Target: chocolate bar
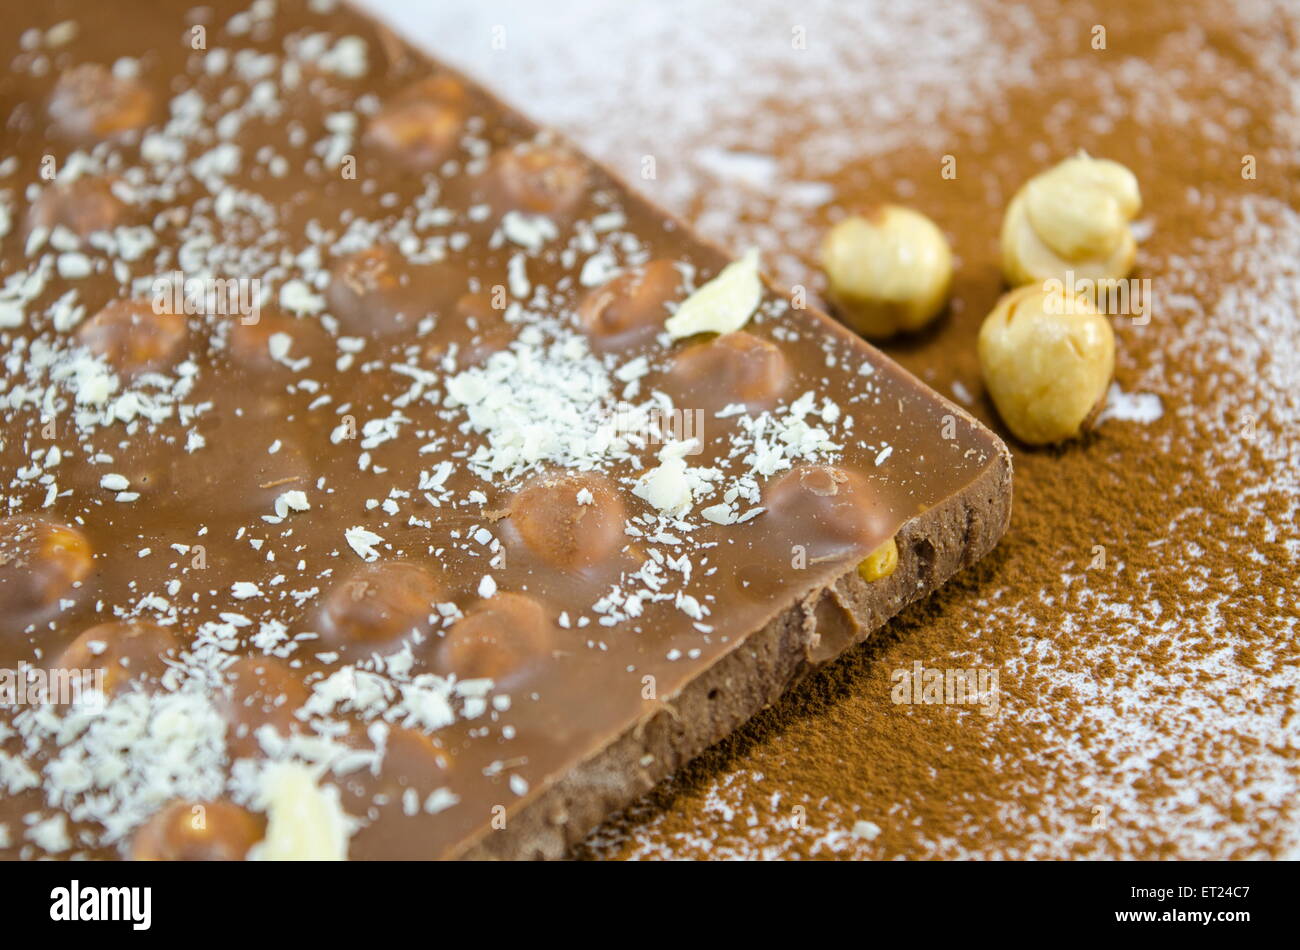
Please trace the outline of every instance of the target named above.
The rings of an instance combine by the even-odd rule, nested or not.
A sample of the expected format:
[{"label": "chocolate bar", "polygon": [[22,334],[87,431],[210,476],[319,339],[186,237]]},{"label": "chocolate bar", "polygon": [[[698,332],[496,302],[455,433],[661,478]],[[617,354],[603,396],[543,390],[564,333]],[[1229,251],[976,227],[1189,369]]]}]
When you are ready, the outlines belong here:
[{"label": "chocolate bar", "polygon": [[[13,857],[260,858],[559,858],[584,833],[996,544],[1010,514],[1010,458],[999,439],[838,324],[761,281],[756,254],[732,262],[594,163],[376,23],[333,3],[164,2],[34,7],[4,42],[7,157],[0,166],[2,458],[9,481],[0,539],[0,680],[0,853]],[[892,573],[858,568],[892,541],[898,557]]]}]

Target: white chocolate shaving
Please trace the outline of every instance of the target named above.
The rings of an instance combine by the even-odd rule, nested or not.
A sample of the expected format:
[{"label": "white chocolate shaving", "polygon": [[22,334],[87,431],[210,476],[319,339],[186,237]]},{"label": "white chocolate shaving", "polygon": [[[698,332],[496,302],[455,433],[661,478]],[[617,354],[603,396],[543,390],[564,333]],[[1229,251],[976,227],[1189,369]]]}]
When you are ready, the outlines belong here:
[{"label": "white chocolate shaving", "polygon": [[268,814],[267,837],[250,851],[249,858],[256,860],[346,860],[351,822],[340,806],[338,790],[331,786],[319,787],[310,769],[297,763],[277,763],[268,767],[262,778],[261,805]]},{"label": "white chocolate shaving", "polygon": [[723,334],[737,330],[746,324],[761,300],[762,284],[759,272],[759,251],[751,248],[743,257],[724,268],[714,279],[698,289],[680,305],[675,314],[666,321],[665,327],[672,338],[678,339],[708,332]]}]

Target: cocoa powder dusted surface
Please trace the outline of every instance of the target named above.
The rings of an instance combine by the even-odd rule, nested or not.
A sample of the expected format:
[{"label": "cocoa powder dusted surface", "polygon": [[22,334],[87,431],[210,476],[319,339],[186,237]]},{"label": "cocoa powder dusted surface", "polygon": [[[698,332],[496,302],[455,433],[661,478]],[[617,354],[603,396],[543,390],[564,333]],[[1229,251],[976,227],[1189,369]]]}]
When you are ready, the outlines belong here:
[{"label": "cocoa powder dusted surface", "polygon": [[[543,120],[555,124],[642,189],[736,253],[756,243],[779,279],[817,291],[816,242],[831,221],[879,200],[923,210],[950,236],[958,261],[951,313],[925,334],[883,348],[914,373],[1004,433],[982,388],[974,349],[979,323],[1002,291],[996,251],[1002,209],[1024,179],[1080,148],[1130,166],[1143,186],[1138,278],[1150,278],[1154,307],[1145,326],[1117,315],[1117,385],[1095,433],[1050,451],[1015,447],[1016,497],[1011,529],[994,553],[591,836],[581,854],[597,858],[804,857],[1275,857],[1300,855],[1297,615],[1300,283],[1300,9],[1279,3],[1030,4],[858,5],[662,3],[653,5],[490,2],[438,13],[409,0],[370,5]],[[893,704],[891,674],[918,662],[927,668],[997,670],[1001,689],[996,716],[971,705]]]}]

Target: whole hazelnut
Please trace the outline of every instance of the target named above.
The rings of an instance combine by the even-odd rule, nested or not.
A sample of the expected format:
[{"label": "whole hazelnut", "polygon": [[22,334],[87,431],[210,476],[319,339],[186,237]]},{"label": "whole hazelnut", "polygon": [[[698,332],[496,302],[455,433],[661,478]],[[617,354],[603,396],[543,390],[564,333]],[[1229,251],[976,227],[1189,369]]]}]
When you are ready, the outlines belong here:
[{"label": "whole hazelnut", "polygon": [[922,328],[944,309],[949,291],[953,269],[952,254],[944,234],[928,217],[905,207],[885,204],[866,216],[853,216],[840,221],[826,234],[821,246],[821,262],[828,279],[828,296],[842,320],[864,336],[879,338]]},{"label": "whole hazelnut", "polygon": [[1047,444],[1075,437],[1105,394],[1114,369],[1114,338],[1111,326],[1086,297],[1067,295],[1061,287],[1050,284],[1046,288],[1032,284],[1006,293],[983,322],[978,339],[978,354],[984,381],[1003,421],[1017,438],[1028,444]]},{"label": "whole hazelnut", "polygon": [[1126,277],[1135,263],[1136,241],[1129,225],[1142,206],[1137,180],[1131,171],[1115,161],[1093,158],[1081,153],[1028,180],[1014,196],[1005,213],[1001,235],[1002,264],[1005,278],[1013,286],[1063,278],[1072,271],[1077,279],[1116,280]]}]

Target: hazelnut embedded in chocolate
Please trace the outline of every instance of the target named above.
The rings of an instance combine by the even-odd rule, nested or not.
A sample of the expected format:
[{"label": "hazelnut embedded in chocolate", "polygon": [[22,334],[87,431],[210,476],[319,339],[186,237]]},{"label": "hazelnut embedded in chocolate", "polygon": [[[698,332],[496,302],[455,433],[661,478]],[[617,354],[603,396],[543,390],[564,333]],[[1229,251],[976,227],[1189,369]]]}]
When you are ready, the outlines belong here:
[{"label": "hazelnut embedded in chocolate", "polygon": [[745,331],[736,331],[687,347],[674,357],[669,371],[670,391],[678,408],[698,409],[715,412],[731,404],[743,404],[752,410],[771,408],[789,384],[789,369],[784,356],[775,344]]},{"label": "hazelnut embedded in chocolate", "polygon": [[553,645],[553,627],[543,607],[533,598],[520,594],[503,592],[478,603],[450,628],[438,649],[438,668],[461,679],[487,678],[499,681],[521,670],[532,661],[549,655]]},{"label": "hazelnut embedded in chocolate", "polygon": [[117,75],[100,64],[82,64],[64,72],[57,82],[49,100],[48,113],[56,129],[62,136],[79,144],[89,146],[105,140],[117,140],[148,125],[153,115],[154,101],[152,93],[136,79]]},{"label": "hazelnut embedded in chocolate", "polygon": [[62,226],[83,240],[93,233],[108,231],[123,224],[126,217],[127,206],[112,190],[112,179],[86,175],[67,182],[58,182],[44,189],[29,208],[26,223],[28,233],[38,229],[50,231]]},{"label": "hazelnut embedded in chocolate", "polygon": [[680,296],[682,277],[672,260],[659,259],[625,272],[587,294],[577,308],[579,320],[594,347],[604,349],[622,348],[652,337],[663,330],[664,322],[668,315],[666,304]]},{"label": "hazelnut embedded in chocolate", "polygon": [[159,679],[167,670],[166,656],[176,653],[179,643],[170,629],[150,621],[134,620],[103,623],[85,630],[62,650],[53,663],[54,668],[69,671],[85,671],[81,679],[84,688],[96,687],[95,673],[102,671],[102,686],[105,696],[112,697],[129,685],[150,684]]},{"label": "hazelnut embedded in chocolate", "polygon": [[321,608],[321,642],[326,648],[370,652],[381,652],[399,647],[409,634],[430,632],[429,618],[442,594],[441,586],[429,570],[416,564],[402,561],[384,561],[359,567],[331,591]]},{"label": "hazelnut embedded in chocolate", "polygon": [[0,520],[0,629],[23,626],[35,615],[53,607],[90,573],[93,553],[89,541],[77,528],[36,515],[16,515]]},{"label": "hazelnut embedded in chocolate", "polygon": [[489,199],[500,214],[511,210],[554,217],[564,217],[574,210],[587,192],[589,172],[586,163],[570,150],[561,146],[534,142],[523,142],[493,155],[489,175]]},{"label": "hazelnut embedded in chocolate", "polygon": [[517,493],[510,502],[508,523],[528,550],[551,566],[564,570],[580,570],[600,563],[619,550],[624,541],[624,505],[616,489],[605,477],[591,473],[563,473],[536,476]]},{"label": "hazelnut embedded in chocolate", "polygon": [[265,833],[265,819],[228,801],[218,800],[209,802],[176,801],[162,809],[137,830],[131,842],[130,858],[143,861],[232,861],[243,860],[253,845],[262,840]]},{"label": "hazelnut embedded in chocolate", "polygon": [[467,111],[466,90],[460,81],[448,76],[435,76],[409,86],[388,103],[370,120],[363,140],[412,171],[426,171],[434,168],[450,156],[457,147],[464,129]]},{"label": "hazelnut embedded in chocolate", "polygon": [[263,310],[253,320],[237,315],[232,317],[228,343],[229,354],[232,362],[245,369],[261,372],[287,368],[287,364],[321,353],[326,342],[324,331],[316,320],[309,318],[297,318],[281,312]]},{"label": "hazelnut embedded in chocolate", "polygon": [[392,726],[383,733],[374,729],[350,733],[344,741],[364,752],[383,751],[377,773],[367,769],[351,773],[339,786],[343,811],[356,815],[380,815],[379,819],[359,830],[348,844],[349,856],[354,859],[381,857],[388,860],[427,860],[433,855],[427,834],[392,833],[395,825],[385,821],[385,813],[409,821],[414,811],[424,809],[432,811],[430,796],[441,789],[447,789],[453,783],[455,760],[440,740],[416,728]]},{"label": "hazelnut embedded in chocolate", "polygon": [[866,557],[858,566],[859,575],[867,582],[873,582],[891,576],[897,568],[899,556],[896,541],[892,537]]},{"label": "hazelnut embedded in chocolate", "polygon": [[150,302],[139,300],[114,300],[79,328],[77,335],[79,341],[97,355],[103,357],[114,370],[129,376],[165,370],[185,357],[188,332],[186,317],[180,314],[157,312]]},{"label": "hazelnut embedded in chocolate", "polygon": [[415,325],[411,315],[390,313],[386,299],[402,286],[401,266],[394,252],[390,248],[375,246],[349,255],[336,262],[332,269],[327,295],[330,311],[349,332],[365,333],[373,330],[396,329]]},{"label": "hazelnut embedded in chocolate", "polygon": [[431,736],[412,728],[396,727],[389,731],[385,741],[385,751],[377,791],[397,799],[408,787],[426,795],[443,784],[452,765],[452,758]]},{"label": "hazelnut embedded in chocolate", "polygon": [[763,503],[767,509],[761,517],[784,538],[801,549],[804,558],[809,564],[821,559],[842,557],[853,552],[873,549],[880,544],[880,538],[892,536],[894,526],[888,523],[888,506],[882,503],[865,478],[855,471],[831,465],[805,464],[796,467],[779,478],[763,492]]},{"label": "hazelnut embedded in chocolate", "polygon": [[295,714],[310,698],[310,691],[301,677],[280,660],[270,657],[242,657],[224,671],[229,683],[229,692],[220,699],[219,705],[229,725],[227,733],[227,749],[232,758],[254,757],[263,753],[257,732],[268,725],[283,739],[297,731],[299,721]]},{"label": "hazelnut embedded in chocolate", "polygon": [[449,263],[427,265],[410,263],[392,247],[377,245],[351,254],[337,261],[331,269],[331,279],[327,292],[328,311],[338,319],[345,332],[359,336],[390,335],[410,331],[429,314],[438,312],[463,292],[468,279]]},{"label": "hazelnut embedded in chocolate", "polygon": [[432,342],[425,349],[426,356],[433,363],[453,355],[457,368],[466,368],[483,362],[494,353],[506,349],[516,337],[516,327],[505,319],[504,311],[493,306],[492,294],[480,292],[462,294],[457,300],[451,313],[440,315],[432,335]]}]

